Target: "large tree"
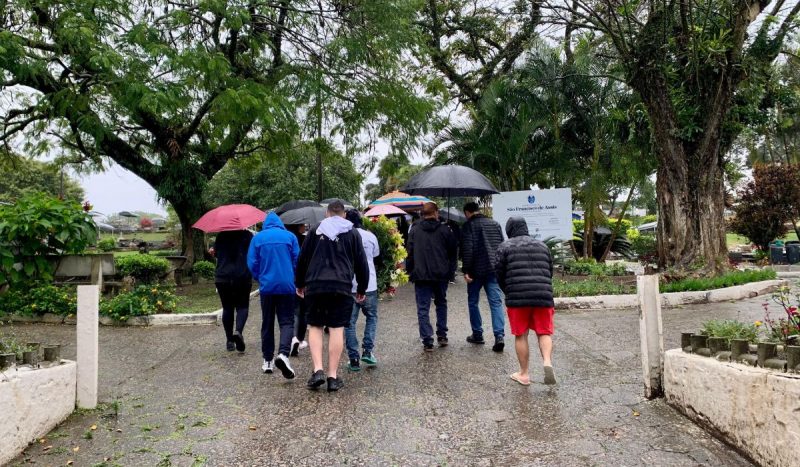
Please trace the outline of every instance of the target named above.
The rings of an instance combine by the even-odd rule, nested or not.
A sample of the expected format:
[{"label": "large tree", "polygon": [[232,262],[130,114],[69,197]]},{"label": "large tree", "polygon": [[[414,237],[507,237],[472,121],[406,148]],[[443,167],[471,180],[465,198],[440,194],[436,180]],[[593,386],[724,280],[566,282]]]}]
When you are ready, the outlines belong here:
[{"label": "large tree", "polygon": [[18,157],[11,157],[4,159],[0,154],[0,170],[4,175],[0,179],[0,201],[13,202],[30,193],[45,193],[55,197],[61,197],[66,200],[77,202],[84,202],[84,189],[57,164]]},{"label": "large tree", "polygon": [[748,115],[758,109],[763,94],[763,83],[787,36],[794,27],[800,4],[779,0],[725,0],[710,2],[691,0],[640,1],[636,0],[571,0],[567,2],[552,2],[549,7],[557,22],[572,28],[583,28],[600,31],[612,46],[616,56],[625,69],[625,80],[639,93],[648,113],[658,162],[657,185],[659,212],[659,255],[661,265],[679,270],[699,269],[715,273],[727,266],[724,213],[725,205],[725,169],[729,150]]},{"label": "large tree", "polygon": [[536,30],[541,18],[541,0],[424,0],[424,7],[417,23],[428,47],[420,61],[427,66],[422,69],[432,71],[442,77],[453,98],[467,107],[474,107],[495,78],[509,74],[520,56],[526,51],[532,39],[536,37]]},{"label": "large tree", "polygon": [[5,97],[14,104],[2,110],[3,127],[0,140],[12,144],[28,141],[29,150],[45,151],[54,143],[69,149],[71,158],[100,165],[109,158],[144,179],[174,208],[182,224],[183,249],[192,260],[201,253],[200,233],[190,227],[207,208],[203,194],[209,180],[230,160],[261,151],[274,151],[307,125],[299,122],[324,106],[336,119],[333,127],[349,147],[356,147],[362,131],[391,139],[396,144],[407,143],[426,126],[433,105],[404,82],[404,57],[417,46],[418,35],[410,30],[417,6],[413,0],[373,0],[366,2],[327,0],[185,0],[21,0],[0,2],[0,83]]}]

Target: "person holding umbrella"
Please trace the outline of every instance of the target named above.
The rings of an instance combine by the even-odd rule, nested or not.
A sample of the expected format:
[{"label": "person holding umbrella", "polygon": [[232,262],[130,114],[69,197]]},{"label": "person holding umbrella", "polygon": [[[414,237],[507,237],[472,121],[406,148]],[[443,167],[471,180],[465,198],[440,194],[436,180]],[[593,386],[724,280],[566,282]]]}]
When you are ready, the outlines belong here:
[{"label": "person holding umbrella", "polygon": [[432,298],[436,309],[436,335],[440,347],[448,346],[447,329],[447,302],[446,295],[448,283],[456,268],[457,258],[457,246],[455,238],[450,229],[439,221],[437,204],[428,202],[423,205],[422,212],[423,220],[409,233],[408,254],[406,266],[410,279],[414,283],[418,317],[419,333],[425,352],[433,352],[433,331],[429,316]]},{"label": "person holding umbrella", "polygon": [[217,236],[213,245],[213,254],[216,258],[215,284],[222,306],[222,323],[226,338],[226,350],[244,352],[246,347],[243,337],[243,330],[249,314],[250,293],[252,289],[252,277],[247,265],[247,253],[254,234],[247,230],[221,231]]},{"label": "person holding umbrella", "polygon": [[[250,245],[246,262],[251,272],[259,281],[262,313],[262,322],[261,333],[263,362],[261,370],[265,373],[273,373],[273,366],[279,369],[285,378],[292,379],[296,376],[289,362],[294,326],[295,299],[294,274],[300,249],[295,235],[286,230],[278,215],[270,211],[264,221],[262,229],[254,238]],[[275,348],[274,325],[277,316],[280,332],[278,355],[273,361]]]},{"label": "person holding umbrella", "polygon": [[226,337],[226,347],[228,351],[238,350],[240,352],[245,352],[245,343],[243,337],[243,330],[249,314],[249,295],[252,288],[252,278],[247,263],[247,254],[253,235],[245,229],[260,222],[264,215],[263,211],[253,206],[245,204],[232,204],[218,207],[204,214],[192,227],[208,233],[219,232],[210,253],[216,257],[215,285],[223,307],[222,319],[223,327]]}]

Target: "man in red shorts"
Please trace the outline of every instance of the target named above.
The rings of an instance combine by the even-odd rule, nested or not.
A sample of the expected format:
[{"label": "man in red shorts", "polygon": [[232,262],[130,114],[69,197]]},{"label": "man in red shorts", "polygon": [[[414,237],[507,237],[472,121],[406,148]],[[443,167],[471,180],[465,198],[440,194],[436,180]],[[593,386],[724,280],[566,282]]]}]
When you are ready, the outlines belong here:
[{"label": "man in red shorts", "polygon": [[551,362],[554,306],[552,282],[553,263],[549,249],[544,243],[529,236],[527,225],[522,217],[512,217],[507,221],[506,230],[508,240],[502,243],[497,250],[496,273],[500,288],[504,291],[511,332],[515,337],[515,347],[521,370],[511,375],[512,380],[526,386],[530,384],[528,334],[530,329],[536,333],[544,365],[544,384],[557,384]]}]

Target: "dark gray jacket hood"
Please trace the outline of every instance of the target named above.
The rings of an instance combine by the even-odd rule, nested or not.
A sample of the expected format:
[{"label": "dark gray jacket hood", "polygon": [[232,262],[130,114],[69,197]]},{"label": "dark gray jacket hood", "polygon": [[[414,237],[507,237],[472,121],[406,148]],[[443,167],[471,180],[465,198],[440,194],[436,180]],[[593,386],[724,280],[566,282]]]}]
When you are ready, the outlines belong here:
[{"label": "dark gray jacket hood", "polygon": [[510,217],[507,222],[505,228],[508,239],[521,236],[528,236],[529,233],[526,221],[520,217]]}]

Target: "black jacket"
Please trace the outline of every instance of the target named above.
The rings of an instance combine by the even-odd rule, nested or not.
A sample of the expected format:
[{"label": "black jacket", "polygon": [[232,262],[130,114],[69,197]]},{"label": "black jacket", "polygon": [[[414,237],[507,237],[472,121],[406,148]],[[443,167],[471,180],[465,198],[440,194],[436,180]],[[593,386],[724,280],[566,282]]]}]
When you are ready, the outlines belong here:
[{"label": "black jacket", "polygon": [[248,283],[253,280],[247,265],[247,256],[250,243],[253,237],[251,232],[243,230],[220,232],[217,236],[214,245],[216,259],[215,282],[220,283],[235,283],[244,282]]},{"label": "black jacket", "polygon": [[308,233],[301,249],[296,271],[295,282],[297,288],[306,288],[305,296],[323,293],[338,293],[350,295],[352,290],[354,275],[357,283],[357,293],[362,295],[366,293],[369,280],[369,269],[360,234],[354,229],[341,233],[333,240],[317,232],[318,226],[314,226]]},{"label": "black jacket", "polygon": [[495,221],[481,214],[474,214],[464,225],[461,231],[461,243],[462,271],[474,278],[485,278],[494,272],[497,248],[504,241],[500,225]]},{"label": "black jacket", "polygon": [[496,273],[499,285],[505,294],[506,306],[511,307],[554,307],[552,282],[553,266],[551,255],[547,245],[529,236],[527,226],[523,218],[513,217],[507,221],[506,230],[509,239],[501,244],[497,253]]},{"label": "black jacket", "polygon": [[417,224],[410,232],[408,244],[408,255],[406,263],[406,268],[411,281],[430,281],[445,282],[450,280],[457,266],[457,243],[454,235],[449,227],[433,219],[425,219]]}]

